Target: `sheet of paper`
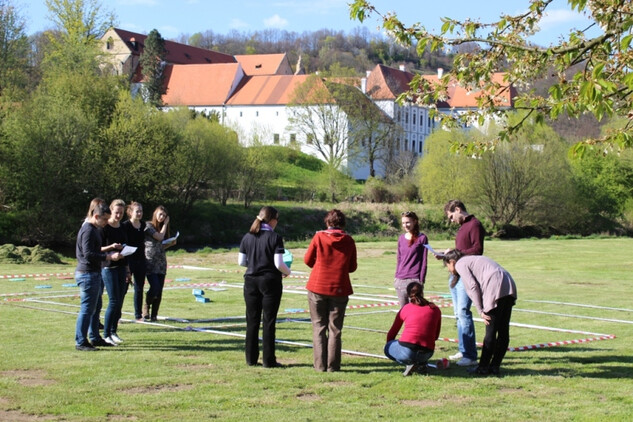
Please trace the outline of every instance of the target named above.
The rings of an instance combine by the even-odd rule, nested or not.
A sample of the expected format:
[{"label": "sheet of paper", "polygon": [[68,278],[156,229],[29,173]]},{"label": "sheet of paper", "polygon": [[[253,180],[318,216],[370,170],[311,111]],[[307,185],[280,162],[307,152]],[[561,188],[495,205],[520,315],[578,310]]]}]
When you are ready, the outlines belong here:
[{"label": "sheet of paper", "polygon": [[164,239],[162,242],[162,244],[168,244],[172,242],[178,238],[179,234],[179,232],[177,232],[176,235],[167,239]]},{"label": "sheet of paper", "polygon": [[136,252],[137,248],[138,247],[133,247],[126,245],[125,245],[123,249],[119,252],[124,256],[128,256],[131,255]]},{"label": "sheet of paper", "polygon": [[428,249],[431,253],[435,255],[435,256],[442,257],[444,256],[444,253],[441,253],[436,251],[428,244],[424,244],[424,247]]}]

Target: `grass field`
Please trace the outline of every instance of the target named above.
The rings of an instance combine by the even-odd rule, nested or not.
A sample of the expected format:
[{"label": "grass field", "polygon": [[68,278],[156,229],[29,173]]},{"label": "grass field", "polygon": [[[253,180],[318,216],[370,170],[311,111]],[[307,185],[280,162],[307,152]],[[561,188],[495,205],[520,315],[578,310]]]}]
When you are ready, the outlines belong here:
[{"label": "grass field", "polygon": [[[244,309],[241,287],[242,269],[236,265],[237,251],[188,254],[183,252],[167,255],[170,268],[158,324],[132,323],[132,291],[127,294],[119,334],[126,341],[118,347],[85,354],[74,350],[74,329],[79,302],[72,278],[73,262],[60,266],[0,265],[0,276],[28,275],[0,278],[0,421],[199,421],[213,419],[243,421],[408,420],[538,421],[563,420],[630,420],[633,407],[633,307],[632,300],[633,238],[604,239],[488,241],[485,253],[503,265],[517,281],[519,299],[513,311],[510,346],[516,348],[551,343],[559,345],[507,353],[500,378],[475,378],[458,366],[433,371],[427,376],[402,377],[402,367],[381,357],[386,334],[397,307],[378,305],[395,301],[392,283],[395,266],[395,242],[359,243],[359,270],[352,277],[356,296],[351,299],[343,333],[343,348],[352,353],[344,355],[341,373],[317,373],[312,369],[311,330],[307,312],[293,312],[307,309],[304,285],[308,268],[302,263],[304,248],[293,248],[295,277],[287,278],[277,328],[277,359],[288,366],[279,370],[246,366],[243,353]],[[425,293],[443,308],[442,331],[434,359],[452,354],[457,350],[455,325],[447,295],[447,273],[439,261],[430,260]],[[191,291],[201,287],[212,302],[203,304],[195,301]],[[437,241],[432,246],[440,249],[451,246],[450,241]],[[476,322],[478,342],[483,338],[483,323]],[[36,273],[69,275],[30,277]],[[615,335],[614,339],[586,341],[606,336]]]}]

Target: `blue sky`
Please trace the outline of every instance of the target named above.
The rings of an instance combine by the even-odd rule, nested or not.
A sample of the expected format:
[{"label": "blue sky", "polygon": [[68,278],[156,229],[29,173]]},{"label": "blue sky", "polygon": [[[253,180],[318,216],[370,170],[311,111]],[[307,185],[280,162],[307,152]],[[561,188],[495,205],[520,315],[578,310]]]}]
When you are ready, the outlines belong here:
[{"label": "blue sky", "polygon": [[[210,30],[217,34],[227,34],[232,30],[244,32],[276,28],[293,32],[313,31],[325,28],[347,32],[362,25],[357,21],[350,20],[348,4],[350,0],[151,0],[101,0],[102,9],[114,12],[118,27],[135,32],[146,33],[155,28],[166,38],[175,38],[182,34],[190,35]],[[493,21],[502,13],[514,14],[527,10],[529,0],[369,0],[382,13],[393,11],[407,24],[420,22],[430,30],[441,28],[440,18],[446,16],[457,19],[464,19],[468,17],[486,22]],[[543,33],[531,40],[541,45],[549,45],[571,28],[584,29],[588,24],[587,19],[571,11],[566,0],[555,0],[547,17],[542,24]],[[44,0],[12,0],[19,7],[21,15],[26,18],[28,35],[52,27]],[[375,18],[371,18],[363,24],[372,31],[376,31],[379,24]]]}]

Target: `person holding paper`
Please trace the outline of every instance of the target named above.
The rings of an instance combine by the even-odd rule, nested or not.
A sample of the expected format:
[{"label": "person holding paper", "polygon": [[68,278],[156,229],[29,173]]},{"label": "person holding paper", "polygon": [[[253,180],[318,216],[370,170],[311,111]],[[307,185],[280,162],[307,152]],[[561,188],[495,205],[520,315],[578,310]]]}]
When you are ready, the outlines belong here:
[{"label": "person holding paper", "polygon": [[[111,213],[104,201],[96,197],[91,203],[86,222],[81,227],[77,236],[76,249],[77,265],[75,273],[75,278],[80,290],[80,309],[77,317],[75,337],[75,349],[81,351],[92,351],[97,350],[95,346],[109,345],[99,337],[99,316],[97,312],[97,305],[102,292],[101,262],[106,261],[116,261],[121,258],[120,253],[116,252],[107,253],[102,251],[102,241],[101,230],[107,223]],[[92,343],[88,341],[87,335],[91,335]]]},{"label": "person holding paper", "polygon": [[[109,302],[105,314],[103,339],[108,343],[115,346],[124,341],[117,335],[118,322],[121,317],[124,298],[127,292],[129,276],[129,269],[127,265],[127,257],[117,261],[104,261],[101,272],[107,293]],[[110,207],[111,215],[107,224],[103,229],[103,244],[102,251],[121,251],[127,242],[127,234],[121,223],[125,208],[125,202],[120,199],[116,199],[111,202]]]},{"label": "person holding paper", "polygon": [[397,262],[394,283],[400,305],[402,307],[409,302],[409,297],[407,293],[407,286],[412,282],[417,282],[424,286],[427,269],[427,249],[423,246],[429,242],[425,234],[420,232],[419,220],[417,214],[411,211],[402,212],[401,219],[402,226],[405,231],[398,239],[397,250]]},{"label": "person holding paper", "polygon": [[176,243],[175,238],[171,243],[163,244],[163,240],[169,237],[169,228],[170,218],[165,207],[161,205],[154,210],[151,222],[147,222],[145,232],[145,254],[147,270],[147,279],[150,287],[147,293],[145,303],[143,306],[143,316],[145,320],[156,321],[161,302],[167,267],[165,249],[172,246]]},{"label": "person holding paper", "polygon": [[127,207],[128,218],[123,224],[127,234],[127,246],[136,247],[136,251],[127,258],[130,271],[133,276],[134,284],[134,305],[135,319],[140,322],[143,317],[142,311],[144,287],[146,272],[145,247],[144,239],[145,237],[146,222],[142,220],[143,214],[143,208],[140,203],[133,201]]},{"label": "person holding paper", "polygon": [[[453,302],[454,313],[457,321],[458,342],[459,350],[456,354],[449,356],[449,360],[456,360],[457,366],[471,366],[477,364],[477,354],[475,330],[471,309],[472,301],[467,294],[463,283],[458,275],[450,274],[449,279],[449,286]],[[464,204],[458,200],[451,200],[445,206],[444,211],[449,221],[460,226],[456,235],[455,248],[461,250],[464,255],[482,255],[484,250],[485,229],[479,220],[473,215],[468,213]]]}]

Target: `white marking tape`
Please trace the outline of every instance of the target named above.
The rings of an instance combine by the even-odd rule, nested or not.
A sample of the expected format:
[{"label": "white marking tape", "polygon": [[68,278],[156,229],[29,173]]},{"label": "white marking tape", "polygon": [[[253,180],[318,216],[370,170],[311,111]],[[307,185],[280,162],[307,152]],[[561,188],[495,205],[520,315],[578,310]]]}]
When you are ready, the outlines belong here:
[{"label": "white marking tape", "polygon": [[580,307],[600,309],[609,310],[623,311],[628,312],[633,312],[633,309],[620,308],[610,307],[606,307],[595,305],[582,304],[574,303],[559,302],[555,301],[531,300],[524,300],[520,300],[525,302],[544,303],[571,306]]}]

